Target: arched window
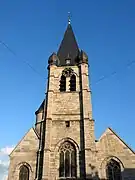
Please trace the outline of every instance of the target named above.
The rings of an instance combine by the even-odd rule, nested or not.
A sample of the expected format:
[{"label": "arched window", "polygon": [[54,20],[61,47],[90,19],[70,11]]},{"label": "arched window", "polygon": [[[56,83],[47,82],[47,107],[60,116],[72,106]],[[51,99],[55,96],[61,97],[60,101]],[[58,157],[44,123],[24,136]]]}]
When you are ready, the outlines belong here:
[{"label": "arched window", "polygon": [[107,164],[107,170],[106,168],[107,174],[107,179],[110,180],[121,180],[121,171],[120,164],[116,161],[113,159],[111,159]]},{"label": "arched window", "polygon": [[71,178],[76,177],[76,150],[74,146],[74,144],[73,146],[70,142],[66,141],[68,142],[63,143],[60,149],[60,157],[59,172],[59,177],[63,177],[65,178],[67,177]]},{"label": "arched window", "polygon": [[76,76],[73,74],[70,79],[70,91],[76,91]]},{"label": "arched window", "polygon": [[66,78],[63,74],[61,77],[60,84],[60,90],[61,92],[66,91]]},{"label": "arched window", "polygon": [[19,180],[29,180],[29,169],[26,165],[22,165],[20,169],[19,176]]}]

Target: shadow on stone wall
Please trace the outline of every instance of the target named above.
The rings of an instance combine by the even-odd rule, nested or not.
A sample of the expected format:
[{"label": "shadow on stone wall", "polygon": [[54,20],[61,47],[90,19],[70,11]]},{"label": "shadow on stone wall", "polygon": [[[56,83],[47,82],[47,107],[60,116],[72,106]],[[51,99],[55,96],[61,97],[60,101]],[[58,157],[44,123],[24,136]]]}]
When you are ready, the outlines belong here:
[{"label": "shadow on stone wall", "polygon": [[83,99],[82,84],[82,75],[81,66],[79,66],[79,79],[80,91],[79,95],[80,109],[80,146],[79,159],[80,175],[81,178],[85,178],[86,173],[85,164],[85,140],[84,136],[85,138],[84,131],[84,114]]},{"label": "shadow on stone wall", "polygon": [[[122,175],[121,179],[120,179],[119,178],[114,180],[118,180],[135,180],[135,169],[133,168],[125,168],[121,173],[121,177]],[[93,174],[87,174],[86,176],[86,180],[109,180],[107,178],[105,179],[101,178],[103,179],[99,178],[99,176],[98,172],[95,172],[93,176]]]}]

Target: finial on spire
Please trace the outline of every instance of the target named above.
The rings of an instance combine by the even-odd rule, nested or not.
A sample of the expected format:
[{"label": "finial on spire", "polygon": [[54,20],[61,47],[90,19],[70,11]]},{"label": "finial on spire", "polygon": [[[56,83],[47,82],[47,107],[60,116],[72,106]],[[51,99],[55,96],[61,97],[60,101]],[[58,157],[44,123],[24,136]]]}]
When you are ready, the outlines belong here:
[{"label": "finial on spire", "polygon": [[68,24],[71,24],[71,19],[70,12],[68,12]]}]

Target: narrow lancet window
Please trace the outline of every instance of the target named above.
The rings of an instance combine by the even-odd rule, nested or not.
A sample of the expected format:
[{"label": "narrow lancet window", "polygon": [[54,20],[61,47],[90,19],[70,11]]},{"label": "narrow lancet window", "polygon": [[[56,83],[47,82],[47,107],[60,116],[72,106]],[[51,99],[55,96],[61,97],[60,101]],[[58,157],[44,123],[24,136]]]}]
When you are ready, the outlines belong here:
[{"label": "narrow lancet window", "polygon": [[107,179],[110,180],[121,180],[121,171],[120,164],[116,161],[113,159],[111,159],[107,164],[106,173],[107,171]]},{"label": "narrow lancet window", "polygon": [[59,172],[60,170],[60,175],[58,176],[63,177],[64,177],[64,166],[65,168],[64,163],[64,152],[62,150],[60,153],[60,167]]},{"label": "narrow lancet window", "polygon": [[29,168],[27,166],[23,165],[22,165],[20,169],[19,176],[19,180],[29,180]]},{"label": "narrow lancet window", "polygon": [[76,76],[73,74],[70,79],[70,91],[76,91]]},{"label": "narrow lancet window", "polygon": [[74,144],[73,146],[70,142],[66,142],[61,146],[60,151],[60,161],[59,165],[60,163],[59,167],[60,165],[59,170],[59,177],[64,178],[75,178],[76,176],[76,150],[74,146]]},{"label": "narrow lancet window", "polygon": [[60,84],[60,90],[61,92],[66,91],[66,78],[63,74],[61,77]]}]

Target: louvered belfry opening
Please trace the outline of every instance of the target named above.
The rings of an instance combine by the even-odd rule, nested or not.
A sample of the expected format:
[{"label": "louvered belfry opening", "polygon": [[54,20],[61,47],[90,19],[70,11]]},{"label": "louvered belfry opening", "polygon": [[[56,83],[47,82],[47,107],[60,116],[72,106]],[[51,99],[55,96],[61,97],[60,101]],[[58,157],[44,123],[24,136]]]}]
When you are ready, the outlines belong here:
[{"label": "louvered belfry opening", "polygon": [[59,167],[59,177],[62,178],[75,178],[76,176],[76,150],[74,146],[69,142],[68,141],[64,143],[63,144],[60,149],[60,156],[59,160],[60,158]]},{"label": "louvered belfry opening", "polygon": [[22,165],[20,169],[19,176],[19,180],[29,180],[29,168],[27,166],[23,165]]},{"label": "louvered belfry opening", "polygon": [[63,74],[61,77],[60,84],[60,90],[61,92],[66,91],[66,78]]},{"label": "louvered belfry opening", "polygon": [[118,162],[113,159],[111,159],[107,164],[106,173],[107,171],[107,179],[110,180],[122,180],[121,175],[121,170],[119,162]]},{"label": "louvered belfry opening", "polygon": [[76,91],[76,76],[73,74],[70,79],[70,91]]}]

